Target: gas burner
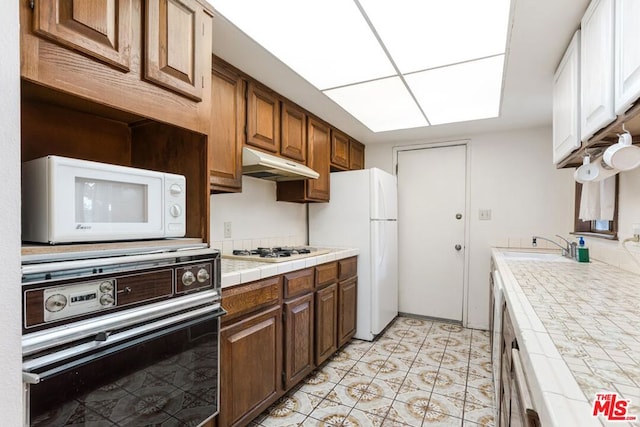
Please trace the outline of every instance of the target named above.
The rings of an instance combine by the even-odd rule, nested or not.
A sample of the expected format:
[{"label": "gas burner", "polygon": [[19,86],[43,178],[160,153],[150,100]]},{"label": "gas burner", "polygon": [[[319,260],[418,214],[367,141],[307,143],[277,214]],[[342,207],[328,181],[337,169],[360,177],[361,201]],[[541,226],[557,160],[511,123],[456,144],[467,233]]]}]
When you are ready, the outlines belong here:
[{"label": "gas burner", "polygon": [[255,255],[259,254],[259,252],[255,250],[233,250],[233,255],[247,256],[251,255]]}]

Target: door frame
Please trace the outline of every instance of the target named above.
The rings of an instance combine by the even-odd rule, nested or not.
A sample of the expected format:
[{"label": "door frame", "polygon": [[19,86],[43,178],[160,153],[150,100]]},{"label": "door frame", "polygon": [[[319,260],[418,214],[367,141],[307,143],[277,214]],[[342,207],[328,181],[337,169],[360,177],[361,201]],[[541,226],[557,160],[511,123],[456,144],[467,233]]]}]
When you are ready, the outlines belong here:
[{"label": "door frame", "polygon": [[[425,149],[439,148],[457,146],[465,146],[465,151],[466,155],[465,162],[465,203],[464,240],[463,285],[462,320],[462,325],[467,328],[468,322],[469,275],[470,255],[470,216],[471,212],[470,205],[470,194],[471,183],[470,179],[471,173],[471,139],[460,139],[458,140],[442,141],[401,145],[392,147],[392,167],[393,173],[397,178],[398,166],[398,153],[406,151],[413,151]],[[400,244],[398,244],[398,251],[400,252]],[[402,255],[399,252],[398,257]]]}]

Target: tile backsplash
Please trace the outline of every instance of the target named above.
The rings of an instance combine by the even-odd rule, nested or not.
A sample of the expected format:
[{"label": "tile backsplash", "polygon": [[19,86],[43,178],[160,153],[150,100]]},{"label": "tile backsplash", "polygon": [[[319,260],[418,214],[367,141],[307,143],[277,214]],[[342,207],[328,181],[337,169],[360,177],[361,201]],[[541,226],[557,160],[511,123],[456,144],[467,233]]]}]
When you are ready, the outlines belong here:
[{"label": "tile backsplash", "polygon": [[[221,249],[223,254],[231,253],[235,249],[250,249],[258,247],[288,246],[303,245],[307,244],[307,212],[305,204],[282,202],[276,201],[276,183],[269,181],[248,177],[243,177],[243,193],[225,194],[215,194],[210,197],[211,209],[211,243],[213,247]],[[230,223],[231,237],[225,237],[225,223]]]}]

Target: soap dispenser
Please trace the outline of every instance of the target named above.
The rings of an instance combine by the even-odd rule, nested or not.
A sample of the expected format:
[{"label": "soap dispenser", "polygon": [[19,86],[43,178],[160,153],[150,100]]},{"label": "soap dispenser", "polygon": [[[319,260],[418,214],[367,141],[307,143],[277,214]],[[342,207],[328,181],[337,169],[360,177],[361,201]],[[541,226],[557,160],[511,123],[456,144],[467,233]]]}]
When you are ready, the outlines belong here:
[{"label": "soap dispenser", "polygon": [[585,242],[583,237],[580,237],[579,239],[577,251],[576,256],[577,261],[580,262],[589,262],[589,249],[586,247]]}]

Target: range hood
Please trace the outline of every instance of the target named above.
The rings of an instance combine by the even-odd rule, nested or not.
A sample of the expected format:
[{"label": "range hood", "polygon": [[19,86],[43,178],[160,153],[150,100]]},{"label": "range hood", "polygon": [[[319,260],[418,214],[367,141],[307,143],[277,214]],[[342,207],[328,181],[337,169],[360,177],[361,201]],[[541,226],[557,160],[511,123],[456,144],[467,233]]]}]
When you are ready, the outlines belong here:
[{"label": "range hood", "polygon": [[319,173],[304,165],[296,162],[246,147],[243,147],[243,175],[264,179],[276,181],[286,181],[308,179],[318,179]]}]

